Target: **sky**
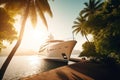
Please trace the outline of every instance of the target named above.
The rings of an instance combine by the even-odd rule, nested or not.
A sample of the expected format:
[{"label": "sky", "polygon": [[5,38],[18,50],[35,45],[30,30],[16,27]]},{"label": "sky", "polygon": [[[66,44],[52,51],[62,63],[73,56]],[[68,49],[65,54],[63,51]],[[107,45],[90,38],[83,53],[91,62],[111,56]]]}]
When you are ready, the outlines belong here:
[{"label": "sky", "polygon": [[[48,21],[49,27],[50,32],[53,34],[56,39],[71,39],[73,38],[72,31],[73,31],[72,26],[75,24],[73,23],[79,15],[80,11],[85,7],[84,4],[84,3],[90,1],[88,0],[54,0],[54,2],[50,1],[51,11],[52,9],[53,14],[53,18],[49,20],[51,20],[52,21]],[[86,40],[85,38],[80,35],[82,34],[77,34],[79,35],[74,35],[76,40],[77,40],[77,45],[76,43],[75,49],[80,49],[81,51],[81,46]],[[90,36],[89,38],[91,38]]]},{"label": "sky", "polygon": [[[55,1],[49,0],[49,4],[51,8],[53,14],[53,18],[49,17],[50,16],[46,14],[46,17],[48,25],[48,32],[44,25],[41,21],[42,20],[38,19],[39,23],[37,24],[37,28],[35,29],[32,28],[29,19],[26,24],[25,34],[24,34],[22,42],[19,48],[24,49],[32,49],[37,51],[38,50],[39,50],[40,45],[44,42],[49,33],[51,33],[54,37],[54,39],[66,40],[73,39],[73,37],[72,30],[73,32],[72,26],[75,24],[73,23],[79,15],[79,13],[85,6],[84,7],[84,2],[88,2],[90,0],[53,0]],[[77,43],[74,49],[79,50],[81,51],[82,49],[82,44],[86,41],[85,37],[82,37],[81,34],[77,34],[79,35],[74,35],[75,40],[77,40]],[[4,50],[4,51],[6,50],[10,51],[15,44],[16,42],[15,40],[12,45],[8,45],[7,43],[5,44],[9,47]],[[17,30],[20,30],[20,23],[18,19],[18,23],[14,25],[17,26]],[[91,39],[91,36],[89,36],[89,39]]]}]

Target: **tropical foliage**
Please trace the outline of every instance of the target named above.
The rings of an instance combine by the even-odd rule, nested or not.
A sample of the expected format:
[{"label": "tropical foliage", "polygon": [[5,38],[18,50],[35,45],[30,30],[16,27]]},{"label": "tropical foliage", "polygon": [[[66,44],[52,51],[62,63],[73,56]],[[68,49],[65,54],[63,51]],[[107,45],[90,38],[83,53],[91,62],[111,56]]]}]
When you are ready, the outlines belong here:
[{"label": "tropical foliage", "polygon": [[[104,59],[111,60],[115,60],[113,59],[119,60],[120,58],[120,46],[119,48],[120,44],[120,0],[107,0],[102,3],[99,4],[102,6],[99,6],[98,11],[94,11],[94,14],[93,12],[92,14],[93,10],[92,12],[93,9],[90,9],[85,8],[80,12],[81,14],[81,16],[85,17],[86,21],[84,22],[85,23],[80,25],[84,25],[83,30],[86,30],[86,33],[94,35],[93,36],[93,37],[95,48],[95,53],[99,53],[102,58],[104,58],[103,60],[107,61]],[[82,53],[82,55],[81,53],[82,56],[84,52],[85,54],[84,55],[88,56],[85,52],[86,51],[88,52],[93,50],[88,48],[93,46],[91,45],[92,46],[87,45],[87,43],[84,44],[83,45],[83,46],[87,46],[89,47],[84,47],[84,49]],[[91,2],[94,2],[95,4],[95,0],[89,0],[89,3],[85,3],[85,4],[88,8],[89,5],[89,7],[95,5],[92,3],[91,5]],[[89,10],[91,11],[91,14],[90,16],[90,12],[86,12]],[[115,56],[114,57],[110,54],[113,54],[113,52]],[[88,54],[92,56],[93,55],[92,53]],[[99,2],[100,1],[96,2],[98,4]],[[98,9],[97,8],[95,9],[94,10]],[[117,58],[115,57],[116,55],[117,57]]]},{"label": "tropical foliage", "polygon": [[[91,57],[95,57],[99,55],[96,51],[95,47],[94,42],[86,42],[82,45],[83,50],[80,55],[81,56]],[[90,43],[91,45],[88,44]]]},{"label": "tropical foliage", "polygon": [[82,9],[80,13],[82,17],[83,16],[86,18],[90,18],[91,17],[100,11],[101,11],[103,3],[102,4],[101,0],[89,0],[89,2],[86,2],[84,3],[85,7],[83,10]]},{"label": "tropical foliage", "polygon": [[[91,29],[91,34],[93,34],[94,38],[94,40],[97,52],[99,52],[103,54],[110,54],[108,53],[114,52],[118,54],[120,54],[120,47],[119,49],[120,41],[120,22],[119,24],[120,20],[120,9],[119,5],[118,7],[116,7],[115,2],[118,4],[119,1],[117,2],[112,0],[109,2],[104,3],[107,5],[104,5],[104,9],[99,13],[95,15],[95,16],[91,18],[87,21],[86,22],[86,26],[90,28],[88,29]],[[112,6],[111,8],[108,6]]]},{"label": "tropical foliage", "polygon": [[46,26],[47,28],[47,24],[46,20],[44,12],[45,14],[46,12],[50,14],[51,18],[52,17],[52,13],[48,2],[47,0],[1,0],[0,3],[0,4],[4,4],[5,2],[5,7],[9,13],[9,14],[14,15],[18,14],[17,15],[19,14],[23,16],[24,14],[24,12],[28,4],[29,9],[28,7],[28,17],[30,17],[32,24],[33,22],[33,26],[34,28],[37,21],[37,16],[39,15]]},{"label": "tropical foliage", "polygon": [[103,2],[102,4],[101,0],[96,1],[94,0],[89,0],[89,3],[86,2],[84,3],[85,7],[82,11],[81,9],[81,13],[80,11],[78,18],[77,16],[76,21],[74,21],[74,26],[71,28],[75,29],[72,31],[77,34],[80,32],[83,37],[84,35],[86,39],[89,43],[89,41],[87,37],[88,34],[90,34],[90,32],[89,28],[86,28],[85,23],[88,19],[100,11],[102,8]]},{"label": "tropical foliage", "polygon": [[81,33],[82,36],[85,36],[86,40],[89,42],[88,38],[87,37],[87,33],[88,35],[87,31],[88,30],[84,28],[84,24],[86,20],[84,17],[80,16],[80,13],[79,15],[76,19],[76,21],[74,21],[74,26],[72,26],[73,30],[74,28],[73,33],[77,33],[75,34]]},{"label": "tropical foliage", "polygon": [[46,26],[47,27],[48,27],[47,22],[45,16],[46,11],[51,17],[52,15],[52,13],[49,5],[48,0],[0,0],[0,4],[4,4],[4,8],[7,10],[10,15],[14,15],[13,16],[18,14],[21,15],[22,19],[21,24],[21,29],[19,34],[18,39],[15,45],[9,55],[6,60],[2,66],[0,70],[0,80],[2,79],[5,72],[7,68],[7,67],[9,64],[16,51],[20,45],[21,43],[24,32],[26,21],[29,16],[33,24],[34,27],[37,21],[37,15],[38,13],[41,18],[43,22]]},{"label": "tropical foliage", "polygon": [[7,47],[4,45],[4,41],[6,41],[10,43],[13,43],[11,42],[17,38],[17,33],[13,25],[14,21],[14,20],[11,16],[10,18],[10,14],[9,16],[5,9],[1,8],[0,9],[0,51],[1,49]]}]

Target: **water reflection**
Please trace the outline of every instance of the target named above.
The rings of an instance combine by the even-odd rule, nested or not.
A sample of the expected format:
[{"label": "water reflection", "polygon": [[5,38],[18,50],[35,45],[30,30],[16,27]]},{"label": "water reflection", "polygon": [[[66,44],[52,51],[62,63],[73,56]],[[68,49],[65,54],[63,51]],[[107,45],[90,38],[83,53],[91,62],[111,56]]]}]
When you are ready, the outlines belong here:
[{"label": "water reflection", "polygon": [[[25,77],[30,75],[35,74],[46,71],[51,70],[51,69],[66,65],[68,64],[66,63],[60,62],[47,59],[44,59],[39,56],[14,56],[8,67],[3,79],[4,80],[16,80],[22,77]],[[0,67],[1,67],[6,57],[0,57]]]},{"label": "water reflection", "polygon": [[32,66],[40,64],[39,59],[39,57],[37,56],[31,56],[27,58],[29,62],[31,65]]}]

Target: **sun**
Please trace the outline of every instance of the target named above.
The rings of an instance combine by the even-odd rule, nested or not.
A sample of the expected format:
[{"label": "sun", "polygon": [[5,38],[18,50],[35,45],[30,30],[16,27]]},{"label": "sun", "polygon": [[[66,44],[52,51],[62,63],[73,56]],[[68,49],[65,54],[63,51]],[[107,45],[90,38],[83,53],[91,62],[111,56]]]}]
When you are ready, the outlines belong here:
[{"label": "sun", "polygon": [[[48,33],[49,33],[47,29],[40,19],[39,17],[38,20],[40,22],[37,23],[35,28],[33,28],[31,22],[29,18],[28,18],[26,22],[25,29],[22,42],[21,43],[20,47],[26,49],[32,49],[38,51],[40,46],[44,41],[45,43],[46,37],[47,39]],[[20,20],[18,20],[15,24],[16,28],[18,31],[19,33],[20,29]]]}]

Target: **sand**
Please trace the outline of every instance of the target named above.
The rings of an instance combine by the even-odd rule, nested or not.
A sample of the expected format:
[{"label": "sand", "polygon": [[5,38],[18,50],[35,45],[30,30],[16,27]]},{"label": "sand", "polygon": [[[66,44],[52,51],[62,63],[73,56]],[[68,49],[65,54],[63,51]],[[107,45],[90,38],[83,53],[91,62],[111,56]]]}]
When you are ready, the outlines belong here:
[{"label": "sand", "polygon": [[30,76],[24,77],[26,78],[21,78],[21,80],[120,80],[120,76],[119,78],[120,72],[120,64],[113,65],[111,64],[102,64],[98,63],[84,62],[79,62],[77,63],[65,66],[51,70],[46,72],[41,72],[43,73],[35,74]]}]

